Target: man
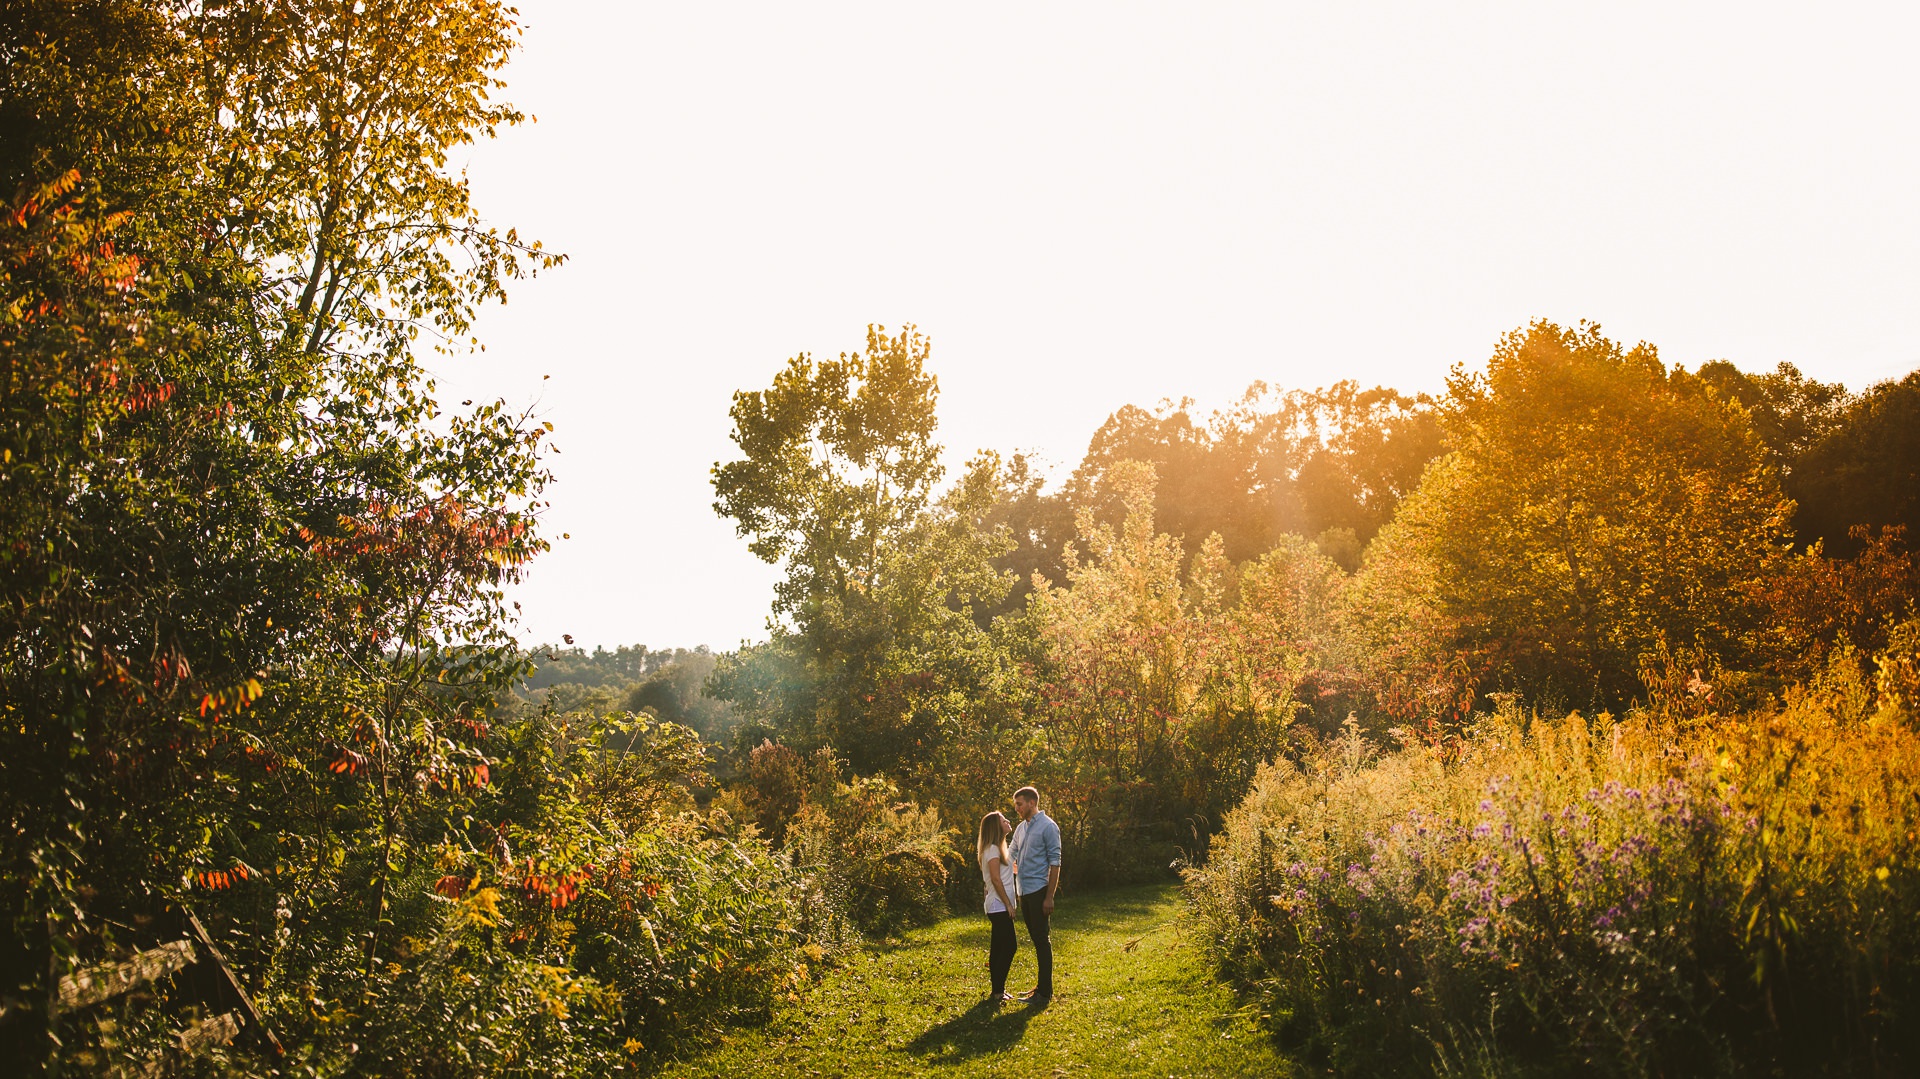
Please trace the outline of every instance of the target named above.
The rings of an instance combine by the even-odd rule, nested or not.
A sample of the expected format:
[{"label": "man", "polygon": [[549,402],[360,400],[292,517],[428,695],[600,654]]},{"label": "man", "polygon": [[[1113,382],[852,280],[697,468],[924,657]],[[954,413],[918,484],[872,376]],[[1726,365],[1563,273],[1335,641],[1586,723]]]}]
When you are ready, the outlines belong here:
[{"label": "man", "polygon": [[1021,995],[1021,999],[1035,1006],[1045,1006],[1052,996],[1052,955],[1049,937],[1049,919],[1054,908],[1061,867],[1061,843],[1058,825],[1038,808],[1039,792],[1028,785],[1016,792],[1014,798],[1016,812],[1021,819],[1010,844],[1018,875],[1019,906],[1038,964],[1037,985]]}]

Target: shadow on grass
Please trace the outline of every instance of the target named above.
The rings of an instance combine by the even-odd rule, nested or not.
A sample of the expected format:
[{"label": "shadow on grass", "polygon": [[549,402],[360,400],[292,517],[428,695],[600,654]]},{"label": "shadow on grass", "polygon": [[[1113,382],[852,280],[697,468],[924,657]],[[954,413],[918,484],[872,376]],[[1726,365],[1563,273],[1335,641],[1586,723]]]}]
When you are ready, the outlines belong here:
[{"label": "shadow on grass", "polygon": [[[1055,929],[1073,932],[1125,931],[1129,933],[1152,930],[1155,922],[1164,923],[1169,913],[1168,902],[1179,895],[1177,884],[1154,883],[1126,885],[1062,895],[1050,920]],[[956,945],[985,951],[990,932],[988,925],[976,915],[963,915],[955,916],[965,919],[964,927],[951,932],[946,946]],[[901,951],[938,947],[925,939],[891,946],[888,951]],[[1031,945],[1022,926],[1018,930],[1023,949]]]},{"label": "shadow on grass", "polygon": [[1064,925],[1069,928],[1100,928],[1119,923],[1146,919],[1165,912],[1169,899],[1178,896],[1177,884],[1156,884],[1147,885],[1130,885],[1060,896],[1052,921],[1057,926]]},{"label": "shadow on grass", "polygon": [[966,1011],[931,1027],[908,1044],[908,1050],[932,1065],[954,1065],[985,1055],[1006,1050],[1023,1038],[1028,1024],[1034,1016],[1045,1010],[1047,1005],[1030,1006],[1011,1002],[997,1006],[989,1001],[982,1001]]}]

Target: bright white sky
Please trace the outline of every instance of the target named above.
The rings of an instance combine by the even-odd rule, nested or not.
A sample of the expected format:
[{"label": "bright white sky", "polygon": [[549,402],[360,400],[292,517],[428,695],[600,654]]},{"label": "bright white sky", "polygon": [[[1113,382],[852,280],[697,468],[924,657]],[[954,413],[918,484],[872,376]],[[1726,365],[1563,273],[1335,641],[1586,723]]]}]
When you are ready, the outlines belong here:
[{"label": "bright white sky", "polygon": [[1671,363],[1727,358],[1751,370],[1790,360],[1812,376],[1857,388],[1920,366],[1920,9],[1677,5],[1437,4],[871,4],[604,3],[519,0],[527,29],[508,97],[540,119],[472,152],[469,166],[484,213],[573,256],[481,321],[487,354],[444,369],[448,397],[502,396],[555,422],[558,476],[547,521],[556,545],[518,591],[528,641],[730,647],[762,635],[774,577],[710,510],[709,466],[731,455],[727,410],[733,390],[762,387],[791,354],[833,355],[862,344],[866,324],[915,322],[933,337],[944,439],[956,463],[977,447],[1032,449],[1068,469],[1115,407],[1186,395],[1217,405],[1257,379],[1292,388],[1343,379],[1435,390],[1452,364],[1482,362],[1501,333],[1536,317],[1597,320],[1616,339],[1653,341]]}]

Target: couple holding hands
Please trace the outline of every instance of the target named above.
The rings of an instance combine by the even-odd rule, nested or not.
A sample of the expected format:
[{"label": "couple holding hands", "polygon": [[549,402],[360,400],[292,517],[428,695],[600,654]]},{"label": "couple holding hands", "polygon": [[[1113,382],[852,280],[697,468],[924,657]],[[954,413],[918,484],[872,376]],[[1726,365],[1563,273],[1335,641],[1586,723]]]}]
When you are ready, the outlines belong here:
[{"label": "couple holding hands", "polygon": [[1025,925],[1037,960],[1037,985],[1017,998],[1033,1006],[1045,1006],[1052,997],[1052,955],[1048,926],[1060,877],[1061,845],[1059,826],[1038,807],[1040,793],[1030,785],[1014,793],[1014,806],[1022,822],[1015,828],[999,810],[987,813],[980,824],[977,857],[986,887],[985,910],[991,924],[988,968],[992,986],[986,1002],[994,1005],[1016,999],[1004,989],[1017,946],[1012,912],[1017,909]]}]

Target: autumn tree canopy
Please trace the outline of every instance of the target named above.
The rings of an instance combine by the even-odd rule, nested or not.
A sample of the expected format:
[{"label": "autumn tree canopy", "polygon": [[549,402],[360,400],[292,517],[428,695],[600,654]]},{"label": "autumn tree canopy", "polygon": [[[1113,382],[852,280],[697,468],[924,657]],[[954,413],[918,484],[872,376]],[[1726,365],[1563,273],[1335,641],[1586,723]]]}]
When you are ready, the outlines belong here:
[{"label": "autumn tree canopy", "polygon": [[[1496,681],[1572,695],[1576,704],[1621,702],[1635,693],[1639,659],[1661,644],[1700,649],[1738,661],[1756,617],[1749,596],[1787,554],[1792,505],[1780,491],[1776,472],[1743,411],[1714,396],[1695,375],[1663,365],[1651,345],[1622,348],[1589,323],[1569,329],[1541,321],[1505,337],[1483,372],[1456,368],[1443,408],[1451,453],[1435,466],[1378,542],[1382,549],[1364,573],[1378,590],[1394,574],[1405,603],[1431,603],[1446,621],[1452,649]],[[1408,630],[1377,617],[1377,637]]]}]

